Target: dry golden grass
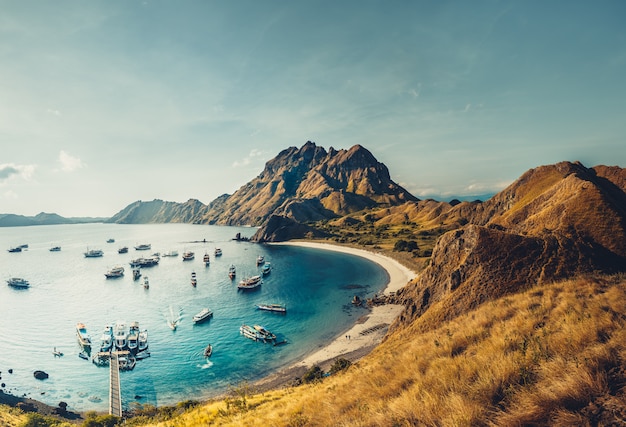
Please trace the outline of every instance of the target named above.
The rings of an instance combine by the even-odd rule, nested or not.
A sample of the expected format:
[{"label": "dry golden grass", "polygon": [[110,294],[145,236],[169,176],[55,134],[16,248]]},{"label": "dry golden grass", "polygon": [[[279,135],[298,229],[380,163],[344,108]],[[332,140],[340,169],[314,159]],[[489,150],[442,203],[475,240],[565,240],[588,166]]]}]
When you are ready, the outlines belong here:
[{"label": "dry golden grass", "polygon": [[15,427],[23,423],[26,419],[25,415],[20,411],[5,405],[0,405],[0,426]]},{"label": "dry golden grass", "polygon": [[426,315],[406,329],[398,331],[368,356],[345,371],[318,383],[246,397],[244,406],[241,398],[215,402],[192,410],[178,418],[155,425],[172,427],[204,425],[289,426],[403,426],[426,425],[434,426],[541,425],[576,425],[595,424],[586,408],[592,402],[602,410],[602,402],[611,401],[613,414],[626,413],[624,392],[626,349],[626,278],[602,278],[573,280],[534,288],[524,293],[484,304],[476,310],[440,325],[425,327],[419,323],[428,321]]}]

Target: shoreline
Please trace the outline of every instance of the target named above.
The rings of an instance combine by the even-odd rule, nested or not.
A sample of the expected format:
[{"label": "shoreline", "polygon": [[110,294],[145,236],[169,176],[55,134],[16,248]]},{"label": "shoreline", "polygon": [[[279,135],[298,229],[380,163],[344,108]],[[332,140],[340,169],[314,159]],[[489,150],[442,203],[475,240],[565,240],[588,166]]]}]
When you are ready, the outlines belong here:
[{"label": "shoreline", "polygon": [[[316,365],[325,370],[329,369],[332,364],[337,358],[341,357],[354,362],[368,354],[381,342],[392,322],[396,319],[403,309],[403,305],[387,304],[371,308],[367,313],[360,317],[354,325],[336,337],[330,342],[319,347],[307,355],[301,360],[293,363],[253,383],[261,391],[265,391],[291,385],[296,378],[300,378],[312,367]],[[404,266],[397,261],[384,255],[363,249],[342,246],[329,243],[298,241],[294,242],[283,242],[271,244],[306,247],[345,253],[361,257],[376,263],[386,271],[389,279],[381,293],[386,296],[394,293],[403,287],[411,280],[417,277],[417,273]]]}]

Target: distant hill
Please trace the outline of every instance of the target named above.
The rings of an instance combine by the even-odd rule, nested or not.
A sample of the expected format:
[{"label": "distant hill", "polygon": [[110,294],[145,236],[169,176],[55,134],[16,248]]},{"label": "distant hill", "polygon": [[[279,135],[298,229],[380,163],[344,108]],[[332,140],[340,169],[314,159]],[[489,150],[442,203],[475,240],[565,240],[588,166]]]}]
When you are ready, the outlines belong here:
[{"label": "distant hill", "polygon": [[[370,207],[391,206],[419,200],[391,180],[387,167],[376,160],[368,150],[358,144],[348,150],[324,149],[309,141],[300,148],[292,147],[282,151],[274,158],[267,162],[262,173],[231,195],[222,195],[207,206],[194,199],[182,204],[157,200],[150,202],[137,201],[110,218],[109,222],[128,223],[142,223],[179,222],[228,225],[249,225],[258,226],[270,224],[279,224],[285,232],[280,234],[283,240],[294,236],[288,232],[288,224],[295,225],[317,220],[335,218]],[[310,228],[298,225],[293,231],[299,236]],[[261,231],[263,236],[277,236],[274,229]],[[269,222],[271,216],[278,216],[289,220],[277,220]]]},{"label": "distant hill", "polygon": [[11,214],[0,214],[0,227],[28,226],[41,225],[72,224],[104,222],[105,218],[79,217],[66,218],[53,213],[46,213],[42,212],[34,216],[27,216]]}]

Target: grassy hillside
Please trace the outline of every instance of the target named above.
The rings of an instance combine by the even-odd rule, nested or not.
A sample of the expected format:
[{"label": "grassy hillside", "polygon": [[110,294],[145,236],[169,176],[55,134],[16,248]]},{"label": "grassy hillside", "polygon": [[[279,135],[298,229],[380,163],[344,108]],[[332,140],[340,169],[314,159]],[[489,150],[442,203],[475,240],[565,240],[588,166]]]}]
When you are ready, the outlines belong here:
[{"label": "grassy hillside", "polygon": [[478,425],[590,425],[618,423],[626,420],[625,372],[626,348],[626,276],[584,278],[535,287],[523,293],[488,302],[477,309],[444,324],[433,324],[429,319],[438,318],[436,305],[411,326],[392,335],[371,354],[346,370],[313,384],[258,394],[245,387],[234,390],[231,397],[194,408],[175,418],[160,422],[135,419],[134,424],[169,427],[206,425],[289,426],[341,425],[347,426]]}]

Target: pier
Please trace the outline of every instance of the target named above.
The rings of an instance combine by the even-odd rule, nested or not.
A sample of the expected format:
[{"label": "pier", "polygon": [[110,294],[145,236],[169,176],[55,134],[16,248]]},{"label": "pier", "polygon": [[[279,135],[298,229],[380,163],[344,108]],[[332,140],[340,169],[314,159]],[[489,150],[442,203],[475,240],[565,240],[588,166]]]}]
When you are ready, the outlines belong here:
[{"label": "pier", "polygon": [[120,382],[118,352],[111,352],[110,359],[110,379],[109,402],[109,414],[119,417],[122,417],[122,410],[121,387]]}]

